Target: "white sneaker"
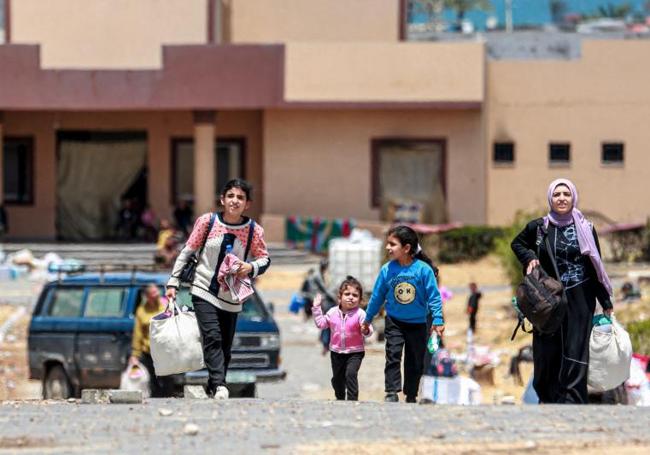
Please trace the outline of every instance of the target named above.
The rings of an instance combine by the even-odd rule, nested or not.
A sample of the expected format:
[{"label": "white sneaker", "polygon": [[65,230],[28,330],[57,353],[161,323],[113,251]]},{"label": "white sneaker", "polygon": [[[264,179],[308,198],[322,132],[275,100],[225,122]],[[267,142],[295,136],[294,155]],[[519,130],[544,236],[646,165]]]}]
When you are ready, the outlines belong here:
[{"label": "white sneaker", "polygon": [[229,398],[229,392],[226,386],[218,386],[213,399],[224,400]]}]

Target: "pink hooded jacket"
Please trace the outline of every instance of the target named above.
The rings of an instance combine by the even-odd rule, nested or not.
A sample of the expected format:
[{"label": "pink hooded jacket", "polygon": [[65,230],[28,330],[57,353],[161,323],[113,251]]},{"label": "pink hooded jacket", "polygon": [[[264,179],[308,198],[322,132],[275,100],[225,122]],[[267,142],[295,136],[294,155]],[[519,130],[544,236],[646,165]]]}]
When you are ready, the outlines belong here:
[{"label": "pink hooded jacket", "polygon": [[[329,349],[334,352],[344,354],[364,351],[364,337],[361,332],[360,325],[364,320],[366,315],[365,311],[357,307],[345,313],[337,306],[332,308],[323,316],[321,306],[314,306],[312,311],[316,326],[321,329],[330,328],[331,332]],[[370,331],[366,338],[373,334],[373,328],[371,324],[369,327]]]}]

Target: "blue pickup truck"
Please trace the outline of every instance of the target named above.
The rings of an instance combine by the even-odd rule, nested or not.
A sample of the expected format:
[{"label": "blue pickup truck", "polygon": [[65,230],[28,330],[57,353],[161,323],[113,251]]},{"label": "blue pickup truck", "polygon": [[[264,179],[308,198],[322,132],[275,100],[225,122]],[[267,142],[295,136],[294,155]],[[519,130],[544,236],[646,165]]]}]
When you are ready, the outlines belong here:
[{"label": "blue pickup truck", "polygon": [[[82,388],[119,388],[121,373],[125,370],[130,353],[135,309],[142,303],[144,289],[151,282],[161,287],[161,293],[169,275],[158,273],[115,273],[87,273],[73,274],[45,285],[34,309],[29,329],[28,344],[30,379],[42,380],[44,398],[63,399],[80,396]],[[245,302],[239,316],[227,380],[234,395],[255,396],[255,380],[282,380],[286,374],[281,368],[279,328],[257,292]],[[173,376],[177,394],[181,395],[184,384],[203,384],[207,382],[207,370]],[[191,309],[191,299],[188,289],[182,289],[178,295],[178,303]]]}]

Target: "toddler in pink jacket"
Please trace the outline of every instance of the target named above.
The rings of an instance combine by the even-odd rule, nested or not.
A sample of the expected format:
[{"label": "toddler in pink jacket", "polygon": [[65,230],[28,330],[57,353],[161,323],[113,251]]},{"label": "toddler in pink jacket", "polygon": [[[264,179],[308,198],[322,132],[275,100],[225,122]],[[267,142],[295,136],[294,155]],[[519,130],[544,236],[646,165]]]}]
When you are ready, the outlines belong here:
[{"label": "toddler in pink jacket", "polygon": [[362,333],[361,324],[365,319],[365,311],[359,307],[363,293],[361,283],[349,275],[339,287],[338,298],[338,306],[331,308],[324,316],[321,307],[322,297],[319,293],[314,300],[312,312],[316,326],[321,329],[329,328],[331,332],[329,348],[333,375],[331,382],[335,392],[336,400],[358,401],[358,372],[365,354],[364,339],[372,334],[373,330],[372,326],[364,333]]}]

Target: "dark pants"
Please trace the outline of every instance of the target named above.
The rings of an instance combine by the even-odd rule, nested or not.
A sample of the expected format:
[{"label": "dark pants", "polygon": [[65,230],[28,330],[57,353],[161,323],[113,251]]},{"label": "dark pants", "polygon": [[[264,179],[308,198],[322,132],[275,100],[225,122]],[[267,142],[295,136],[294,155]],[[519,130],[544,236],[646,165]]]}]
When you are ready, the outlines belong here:
[{"label": "dark pants", "polygon": [[226,385],[226,375],[231,356],[231,349],[235,331],[238,312],[234,313],[223,310],[193,295],[192,300],[202,338],[203,351],[205,364],[209,374],[208,383],[208,389],[213,390],[217,387]]},{"label": "dark pants", "polygon": [[147,369],[150,377],[150,396],[153,398],[168,397],[173,395],[173,381],[171,377],[163,376],[165,377],[157,377],[155,371],[153,360],[150,353],[142,353],[139,358],[140,363]]},{"label": "dark pants", "polygon": [[404,386],[403,391],[407,398],[416,399],[420,380],[423,373],[424,359],[428,335],[427,323],[415,324],[403,322],[386,316],[385,328],[386,352],[385,375],[385,393],[396,393],[402,390],[401,377],[401,361],[403,348],[405,352],[404,365]]},{"label": "dark pants", "polygon": [[476,312],[473,312],[469,314],[469,330],[470,328],[473,333],[476,333]]},{"label": "dark pants", "polygon": [[346,389],[347,391],[347,401],[358,401],[358,372],[365,354],[364,352],[359,352],[346,354],[342,354],[330,351],[331,364],[333,375],[331,382],[334,389],[337,400],[346,400]]},{"label": "dark pants", "polygon": [[567,314],[560,330],[553,335],[542,335],[535,331],[533,335],[533,349],[534,371],[533,385],[539,397],[541,403],[555,403],[584,404],[588,403],[587,381],[589,354],[589,341],[592,325],[592,317],[595,307],[595,295],[588,282],[567,290],[568,304]]}]

